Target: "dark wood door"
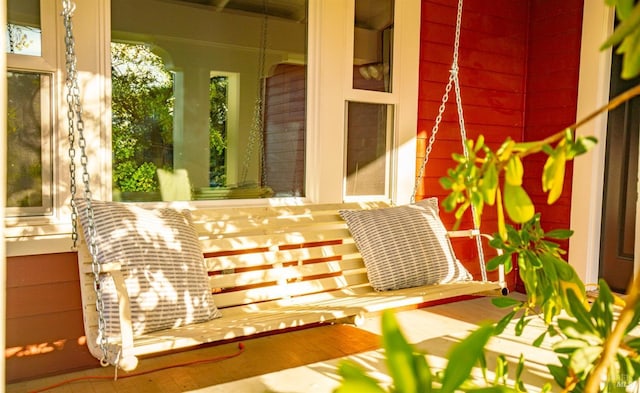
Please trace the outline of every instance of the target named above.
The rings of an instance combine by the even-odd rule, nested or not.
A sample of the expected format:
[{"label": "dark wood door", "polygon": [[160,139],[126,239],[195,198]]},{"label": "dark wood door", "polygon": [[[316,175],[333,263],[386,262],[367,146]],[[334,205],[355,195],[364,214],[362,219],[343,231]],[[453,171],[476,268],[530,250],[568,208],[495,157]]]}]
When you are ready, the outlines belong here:
[{"label": "dark wood door", "polygon": [[[633,275],[638,163],[638,149],[640,129],[640,96],[609,112],[607,131],[601,243],[600,277],[604,278],[610,287],[616,291],[625,292]],[[619,77],[621,68],[621,57],[615,54],[612,63],[611,86],[611,98],[640,83],[640,77],[633,80],[623,80]]]}]

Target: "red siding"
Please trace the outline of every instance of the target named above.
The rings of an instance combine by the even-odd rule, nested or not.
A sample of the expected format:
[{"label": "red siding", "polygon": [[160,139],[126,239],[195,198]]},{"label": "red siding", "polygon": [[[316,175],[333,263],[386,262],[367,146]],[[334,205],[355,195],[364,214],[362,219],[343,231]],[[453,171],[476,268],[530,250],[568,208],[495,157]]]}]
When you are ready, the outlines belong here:
[{"label": "red siding", "polygon": [[7,382],[11,382],[99,365],[90,354],[85,344],[76,253],[62,253],[38,256],[16,257],[7,258],[7,290],[6,345],[5,354]]},{"label": "red siding", "polygon": [[[525,126],[525,138],[530,140],[541,139],[562,130],[576,121],[576,115],[583,0],[570,0],[559,2],[548,0],[530,0],[528,64],[526,89]],[[567,167],[563,192],[560,199],[552,206],[546,205],[547,196],[542,192],[540,179],[546,155],[540,154],[525,162],[526,174],[525,185],[530,192],[535,205],[541,213],[542,226],[547,230],[570,227],[570,215],[572,164]],[[568,242],[564,242],[563,247],[568,248]]]}]

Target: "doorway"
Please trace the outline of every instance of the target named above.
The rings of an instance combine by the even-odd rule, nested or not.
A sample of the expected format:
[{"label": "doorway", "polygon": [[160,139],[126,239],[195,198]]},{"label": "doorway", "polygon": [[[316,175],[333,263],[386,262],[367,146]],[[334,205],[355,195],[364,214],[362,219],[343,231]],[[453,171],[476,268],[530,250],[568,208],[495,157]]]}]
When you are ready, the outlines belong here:
[{"label": "doorway", "polygon": [[[605,280],[612,290],[625,293],[634,273],[634,253],[638,166],[638,151],[640,128],[640,97],[636,97],[609,113],[607,128],[605,170],[603,198],[602,226],[600,244],[600,261],[599,276]],[[620,55],[614,54],[612,59],[610,97],[613,97],[640,83],[640,77],[629,80],[620,79],[622,60]]]}]

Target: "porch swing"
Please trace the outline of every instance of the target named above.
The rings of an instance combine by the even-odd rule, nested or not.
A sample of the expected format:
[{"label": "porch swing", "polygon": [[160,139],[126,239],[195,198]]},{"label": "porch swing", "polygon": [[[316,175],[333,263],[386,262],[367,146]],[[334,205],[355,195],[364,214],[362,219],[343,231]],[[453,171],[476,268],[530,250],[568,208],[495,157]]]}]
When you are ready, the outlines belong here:
[{"label": "porch swing", "polygon": [[[394,206],[381,202],[359,202],[315,205],[220,208],[201,207],[185,212],[171,208],[147,209],[128,204],[93,200],[90,186],[71,17],[73,12],[72,0],[62,0],[65,31],[71,196],[72,216],[72,239],[77,246],[85,333],[90,352],[104,366],[112,365],[128,372],[138,365],[138,357],[258,334],[335,322],[363,323],[365,317],[389,309],[407,309],[462,296],[507,293],[503,269],[497,282],[487,280],[479,230],[447,232],[439,219],[437,201],[434,197],[415,203],[415,196],[433,145],[450,90],[455,87],[459,112],[462,116],[457,78],[457,53],[463,0],[459,4],[452,72],[415,187],[410,205]],[[403,257],[384,261],[380,266],[372,266],[359,233],[369,231],[372,222],[360,220],[359,213],[387,214],[401,211],[400,228],[416,221],[423,241],[411,240],[401,251]],[[476,237],[482,280],[473,280],[453,254],[449,241],[454,236]],[[421,251],[419,264],[428,271],[430,283],[397,284],[396,275],[413,249]],[[83,197],[76,197],[75,139],[77,135],[82,171]],[[386,246],[387,242],[372,237],[372,247]],[[377,283],[380,271],[384,280],[391,279],[391,286]],[[460,115],[464,137],[464,123]]]}]

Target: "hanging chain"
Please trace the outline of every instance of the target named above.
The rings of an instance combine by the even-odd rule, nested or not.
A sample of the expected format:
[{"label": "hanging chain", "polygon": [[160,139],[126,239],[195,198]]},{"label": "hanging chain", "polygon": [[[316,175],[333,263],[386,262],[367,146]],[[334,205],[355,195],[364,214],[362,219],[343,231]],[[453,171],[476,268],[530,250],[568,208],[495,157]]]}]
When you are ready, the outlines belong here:
[{"label": "hanging chain", "polygon": [[[462,18],[462,12],[463,0],[458,0],[458,6],[455,43],[452,71],[457,108],[462,147],[465,158],[469,159],[469,151],[466,143],[467,139],[463,110],[459,78],[458,57]],[[477,249],[482,281],[487,281],[487,275],[484,254],[481,237],[479,236],[475,236],[476,246]],[[471,203],[472,220],[474,230],[479,231],[479,226],[475,205]]]},{"label": "hanging chain", "polygon": [[[460,132],[463,151],[465,158],[470,157],[466,143],[467,139],[459,80],[459,67],[458,63],[462,18],[463,0],[458,0],[453,56],[452,64],[449,77],[442,100],[425,152],[425,156],[418,173],[411,198],[411,203],[415,203],[415,198],[420,184],[424,176],[424,172],[434,145],[439,128],[449,97],[450,92],[453,86],[455,92],[456,102]],[[487,278],[484,253],[480,236],[475,236],[482,279],[486,282]],[[476,210],[475,205],[471,204],[473,227],[476,231],[480,228],[476,215]]]},{"label": "hanging chain", "polygon": [[424,176],[425,169],[434,144],[435,144],[437,134],[439,130],[439,126],[442,120],[443,113],[444,113],[453,82],[453,72],[451,72],[448,83],[447,84],[445,90],[434,125],[432,129],[428,143],[425,152],[425,156],[421,165],[414,187],[411,197],[411,203],[415,203],[415,199],[420,183]]},{"label": "hanging chain", "polygon": [[80,93],[78,83],[77,56],[75,50],[75,39],[73,34],[72,15],[76,6],[69,0],[62,0],[63,9],[62,13],[65,31],[65,59],[67,76],[65,84],[67,89],[66,99],[68,106],[67,118],[69,131],[68,136],[69,140],[71,209],[72,231],[73,248],[77,248],[78,234],[78,212],[75,200],[77,191],[76,178],[76,161],[75,135],[78,134],[78,146],[80,150],[80,161],[82,169],[82,180],[84,187],[84,192],[83,196],[86,203],[86,213],[88,217],[88,237],[87,241],[92,259],[93,286],[96,294],[96,307],[98,314],[98,340],[102,355],[100,362],[102,366],[108,366],[107,356],[108,340],[106,334],[106,322],[104,318],[104,305],[100,287],[101,266],[97,259],[97,246],[95,240],[95,226],[93,210],[91,202],[90,178],[87,166],[88,158],[86,152],[86,140],[84,136],[84,122],[82,116],[83,109],[80,100]]},{"label": "hanging chain", "polygon": [[[443,114],[444,114],[451,90],[454,84],[456,85],[456,96],[460,97],[459,93],[458,76],[458,57],[462,18],[462,0],[459,0],[457,14],[452,65],[450,71],[449,77],[433,127],[430,136],[425,152],[425,156],[418,173],[411,197],[411,203],[415,203],[415,199],[420,183],[423,179],[426,166],[436,140]],[[464,121],[461,115],[462,111],[461,103],[457,99],[458,107],[459,121],[461,125],[461,130],[464,130]],[[466,131],[462,134],[463,146],[466,139]],[[467,154],[465,147],[465,154]]]},{"label": "hanging chain", "polygon": [[266,52],[268,19],[267,10],[267,1],[263,0],[263,14],[257,73],[257,91],[251,128],[250,127],[249,139],[243,161],[240,185],[246,185],[250,163],[256,145],[258,145],[260,151],[261,183],[266,185],[266,158],[264,152],[264,137],[263,133],[264,123],[264,100],[265,96],[264,75]]}]

